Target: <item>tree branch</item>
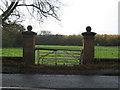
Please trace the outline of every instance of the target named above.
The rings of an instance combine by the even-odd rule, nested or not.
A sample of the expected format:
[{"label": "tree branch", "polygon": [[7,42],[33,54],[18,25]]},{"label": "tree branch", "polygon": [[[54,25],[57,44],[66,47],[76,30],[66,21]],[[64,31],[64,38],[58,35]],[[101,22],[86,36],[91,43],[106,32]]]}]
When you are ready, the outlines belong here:
[{"label": "tree branch", "polygon": [[3,13],[4,11],[1,7],[0,9]]},{"label": "tree branch", "polygon": [[15,8],[16,8],[19,1],[15,2],[11,2],[11,4],[8,8],[2,15],[3,18],[1,19],[4,21],[8,18]]},{"label": "tree branch", "polygon": [[12,2],[8,8],[2,15],[3,18],[10,10],[13,6],[15,2]]},{"label": "tree branch", "polygon": [[[43,16],[47,17],[45,14],[49,15],[55,18],[60,21],[60,20],[57,15],[56,13],[55,15],[54,8],[54,7],[49,4],[48,3],[49,7],[49,10],[44,11],[42,6],[42,10],[39,5],[39,7],[38,7],[33,4],[28,5],[26,4],[20,4],[16,6],[31,6],[36,8],[40,11]],[[50,14],[50,11],[52,11],[52,14]],[[57,8],[58,8],[58,7],[57,6]]]},{"label": "tree branch", "polygon": [[[5,7],[4,9],[0,8],[1,11],[3,11],[2,17],[2,21],[4,21],[12,14],[13,15],[17,14],[17,15],[21,13],[15,13],[17,12],[13,13],[14,9],[16,11],[17,10],[16,7],[19,6],[26,6],[27,9],[31,16],[34,17],[34,15],[37,15],[37,20],[43,20],[45,16],[46,18],[49,16],[50,16],[60,21],[59,18],[57,10],[59,10],[59,5],[61,4],[57,3],[59,1],[57,0],[54,1],[50,0],[30,0],[33,1],[30,5],[29,3],[31,2],[27,2],[22,4],[17,5],[19,4],[17,3],[21,0],[14,0],[14,2],[11,1],[11,3],[8,7],[8,2],[9,1],[5,0],[5,2],[2,0],[2,1],[4,5],[4,6],[8,9],[4,11]],[[33,9],[31,13],[31,11],[32,10],[28,9],[28,6],[32,6]],[[57,6],[58,4],[58,8]]]}]

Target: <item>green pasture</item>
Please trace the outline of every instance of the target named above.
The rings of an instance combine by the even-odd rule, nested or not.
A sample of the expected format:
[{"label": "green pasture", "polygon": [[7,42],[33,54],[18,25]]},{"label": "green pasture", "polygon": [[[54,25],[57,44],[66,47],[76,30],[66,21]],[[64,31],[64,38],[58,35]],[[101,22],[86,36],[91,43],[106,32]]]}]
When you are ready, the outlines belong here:
[{"label": "green pasture", "polygon": [[[112,58],[110,59],[115,58],[119,58],[118,55],[118,47],[117,46],[115,47],[109,47],[99,46],[95,46],[95,58]],[[10,57],[22,57],[22,48],[2,48],[2,54],[0,54],[0,56],[7,57],[5,56]],[[36,45],[36,47],[44,48],[49,49],[62,49],[75,50],[79,50],[83,48],[82,46],[65,46],[51,45]],[[1,52],[1,48],[0,50]]]},{"label": "green pasture", "polygon": [[112,47],[106,46],[107,47],[101,46],[96,46],[95,49],[95,58],[106,58],[111,59],[120,58],[118,55],[118,51],[119,53],[118,49],[119,50],[117,46],[116,47]]}]

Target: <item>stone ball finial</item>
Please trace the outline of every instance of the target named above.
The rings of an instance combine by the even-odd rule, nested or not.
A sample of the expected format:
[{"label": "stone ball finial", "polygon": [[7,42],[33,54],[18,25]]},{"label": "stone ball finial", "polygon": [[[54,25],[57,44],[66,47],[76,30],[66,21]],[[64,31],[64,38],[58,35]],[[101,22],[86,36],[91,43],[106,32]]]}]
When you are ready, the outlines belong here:
[{"label": "stone ball finial", "polygon": [[91,32],[91,27],[89,26],[87,26],[86,29],[87,32]]},{"label": "stone ball finial", "polygon": [[31,31],[32,30],[32,26],[30,25],[28,25],[27,28],[28,31]]}]

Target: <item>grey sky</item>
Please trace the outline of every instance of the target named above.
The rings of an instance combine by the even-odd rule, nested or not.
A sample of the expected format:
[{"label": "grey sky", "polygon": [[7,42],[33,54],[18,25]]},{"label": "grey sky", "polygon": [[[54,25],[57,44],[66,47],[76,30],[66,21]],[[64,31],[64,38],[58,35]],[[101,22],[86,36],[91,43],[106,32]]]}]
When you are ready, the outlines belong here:
[{"label": "grey sky", "polygon": [[[46,30],[50,31],[55,34],[68,34],[66,35],[73,34],[80,34],[85,31],[86,26],[90,26],[92,27],[92,31],[97,33],[100,34],[118,34],[118,4],[119,0],[60,0],[67,5],[62,9],[61,20],[63,21],[59,22],[58,22],[51,18],[52,19],[47,19],[44,23],[40,24],[32,18],[29,18],[25,17],[25,21],[21,23],[21,24],[25,26],[25,27],[30,24],[33,26],[33,30],[36,32],[40,32],[42,30]],[[27,12],[22,8],[20,7],[22,12]]]},{"label": "grey sky", "polygon": [[[34,28],[34,31],[39,32],[42,30],[48,30],[55,34],[68,34],[66,35],[73,34],[80,34],[85,31],[86,26],[91,26],[93,30],[91,31],[97,32],[99,34],[118,34],[118,1],[120,0],[67,0],[66,2],[68,5],[64,7],[64,9],[61,17],[62,19],[62,21],[61,22],[57,22],[50,20],[45,21],[45,23],[43,24],[37,24],[38,22],[35,24],[33,24],[34,20],[33,21],[29,20],[27,20],[28,23],[26,24],[32,24]],[[61,0],[64,1],[66,0]]]}]

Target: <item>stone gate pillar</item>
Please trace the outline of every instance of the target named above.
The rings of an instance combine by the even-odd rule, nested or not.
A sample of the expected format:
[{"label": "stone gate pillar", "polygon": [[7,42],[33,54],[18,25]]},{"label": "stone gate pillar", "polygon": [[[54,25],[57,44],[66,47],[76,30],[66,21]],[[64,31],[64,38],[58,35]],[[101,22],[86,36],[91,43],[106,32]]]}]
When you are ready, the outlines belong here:
[{"label": "stone gate pillar", "polygon": [[87,29],[86,30],[87,32],[82,33],[84,39],[83,46],[84,47],[83,52],[83,64],[87,64],[95,62],[94,61],[94,38],[96,34],[95,32],[91,32],[91,27],[89,26],[85,28]]},{"label": "stone gate pillar", "polygon": [[28,65],[29,64],[35,64],[35,53],[34,49],[35,45],[35,37],[37,34],[37,33],[30,31],[32,30],[32,26],[29,25],[27,28],[28,31],[22,32],[23,38],[23,58],[24,62]]}]

